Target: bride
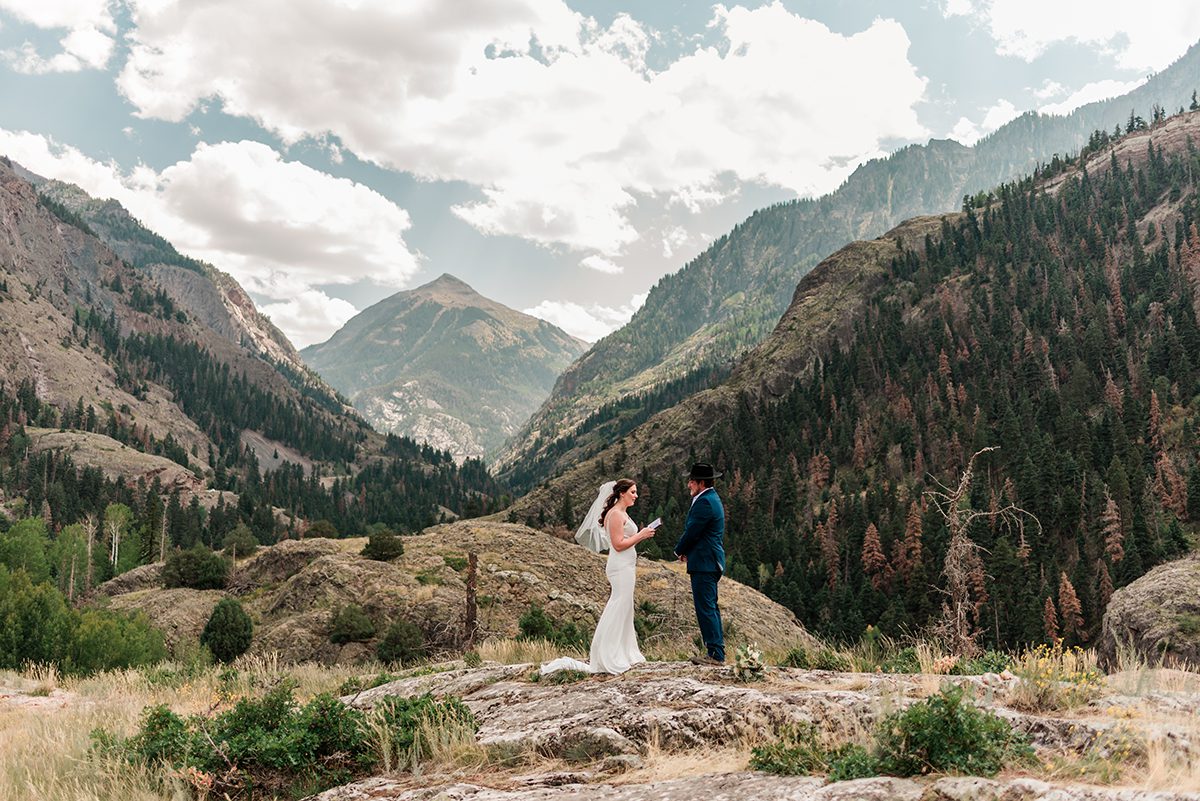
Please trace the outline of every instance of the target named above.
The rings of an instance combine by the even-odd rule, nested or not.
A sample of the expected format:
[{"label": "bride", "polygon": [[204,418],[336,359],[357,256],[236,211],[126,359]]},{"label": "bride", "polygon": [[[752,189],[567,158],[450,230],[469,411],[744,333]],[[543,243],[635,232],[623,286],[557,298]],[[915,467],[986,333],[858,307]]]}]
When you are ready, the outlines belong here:
[{"label": "bride", "polygon": [[634,665],[646,661],[638,647],[634,625],[634,588],[636,577],[636,544],[654,535],[656,528],[650,527],[639,530],[626,512],[638,500],[637,486],[631,479],[605,483],[576,535],[577,541],[594,551],[610,550],[605,571],[612,589],[610,597],[597,624],[591,644],[589,662],[583,662],[567,657],[556,659],[542,666],[540,670],[543,675],[563,669],[572,669],[592,673],[623,673]]}]

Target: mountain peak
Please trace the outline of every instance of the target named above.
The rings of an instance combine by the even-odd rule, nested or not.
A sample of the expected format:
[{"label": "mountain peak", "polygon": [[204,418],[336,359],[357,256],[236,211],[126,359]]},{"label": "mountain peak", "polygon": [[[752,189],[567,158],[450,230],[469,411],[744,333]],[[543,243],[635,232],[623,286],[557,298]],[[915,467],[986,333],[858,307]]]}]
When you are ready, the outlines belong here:
[{"label": "mountain peak", "polygon": [[490,302],[464,281],[448,273],[443,273],[437,278],[410,291],[411,295],[419,295],[443,302],[454,301],[456,305],[461,305],[465,302],[469,305],[482,305]]}]

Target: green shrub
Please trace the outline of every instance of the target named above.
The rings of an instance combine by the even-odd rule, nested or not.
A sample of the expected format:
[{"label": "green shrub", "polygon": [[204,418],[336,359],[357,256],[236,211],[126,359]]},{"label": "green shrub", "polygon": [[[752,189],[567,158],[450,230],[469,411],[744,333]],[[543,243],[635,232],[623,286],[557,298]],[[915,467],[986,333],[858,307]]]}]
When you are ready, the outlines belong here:
[{"label": "green shrub", "polygon": [[884,673],[907,674],[912,674],[921,672],[920,662],[915,648],[910,646],[889,654],[883,658],[880,664],[880,668]]},{"label": "green shrub", "polygon": [[875,732],[875,755],[878,760],[880,773],[902,777],[935,773],[951,773],[993,777],[1007,761],[1027,759],[1032,753],[1023,735],[1014,732],[1007,722],[988,711],[977,708],[966,696],[963,688],[947,684],[939,693],[885,718]]},{"label": "green shrub", "polygon": [[384,529],[370,534],[367,542],[360,554],[370,559],[381,561],[388,561],[402,555],[404,551],[402,539],[390,530]]},{"label": "green shrub", "polygon": [[455,556],[444,556],[443,559],[446,565],[457,572],[461,572],[467,568],[469,561],[467,557]]},{"label": "green shrub", "polygon": [[397,620],[390,626],[377,647],[377,656],[383,663],[397,663],[406,664],[422,657],[425,652],[424,635],[420,628],[411,622],[403,620]]},{"label": "green shrub", "polygon": [[981,675],[987,673],[999,673],[1010,668],[1012,664],[1012,658],[1007,654],[993,650],[989,650],[977,656],[967,659],[961,659],[952,670],[952,674],[963,675]]},{"label": "green shrub", "polygon": [[373,714],[391,730],[393,748],[401,753],[417,751],[412,756],[423,758],[428,756],[428,742],[416,742],[416,733],[423,720],[432,722],[440,728],[455,725],[465,725],[478,732],[478,722],[467,706],[455,698],[447,698],[439,701],[427,694],[416,698],[389,697],[384,699],[375,706]]},{"label": "green shrub", "polygon": [[[297,705],[292,695],[292,684],[285,683],[257,699],[244,698],[233,708],[211,718],[200,714],[185,720],[162,705],[145,709],[138,733],[123,741],[100,729],[92,734],[96,749],[122,754],[134,764],[203,771],[213,778],[213,797],[297,797],[344,783],[371,771],[378,761],[375,747],[368,740],[367,714],[351,708],[329,694],[318,695],[303,706]],[[419,716],[407,720],[385,713],[373,713],[388,725],[404,728],[393,735],[411,744]],[[431,702],[421,709],[439,711],[447,702]]]},{"label": "green shrub", "polygon": [[816,729],[810,724],[783,727],[777,742],[753,748],[749,765],[753,769],[781,775],[808,775],[825,772],[828,763],[825,751],[820,742]]},{"label": "green shrub", "polygon": [[143,614],[125,615],[106,610],[85,610],[79,614],[78,623],[74,630],[67,672],[89,673],[106,670],[122,669],[154,664],[165,659],[167,655],[161,632],[151,626]]},{"label": "green shrub", "polygon": [[735,679],[742,682],[762,681],[765,676],[766,669],[761,653],[756,644],[740,645],[736,650],[732,671]]},{"label": "green shrub", "polygon": [[366,641],[373,637],[376,630],[374,624],[361,607],[355,604],[348,604],[337,611],[333,616],[329,638],[332,643],[337,644]]},{"label": "green shrub", "polygon": [[834,782],[871,777],[879,775],[879,762],[862,744],[846,743],[837,748],[828,755],[827,778],[828,782]]},{"label": "green shrub", "polygon": [[226,585],[228,570],[228,561],[218,554],[201,545],[197,545],[190,549],[173,551],[167,558],[162,571],[162,577],[166,588],[185,587],[195,589],[223,589]]},{"label": "green shrub", "polygon": [[534,671],[538,682],[554,685],[558,685],[571,684],[589,678],[591,674],[584,671],[571,669],[562,669],[543,675],[538,671]]},{"label": "green shrub", "polygon": [[561,623],[550,618],[538,604],[532,604],[518,622],[520,633],[519,638],[529,640],[546,640],[565,648],[584,647],[590,643],[591,633],[581,628],[572,622]]},{"label": "green shrub", "polygon": [[851,670],[852,666],[846,657],[834,650],[824,647],[814,651],[801,647],[791,649],[785,657],[782,666],[810,670],[825,670],[843,672]]},{"label": "green shrub", "polygon": [[207,646],[215,658],[222,662],[229,662],[246,652],[251,643],[253,630],[252,621],[237,600],[230,598],[223,598],[215,607],[200,637],[201,644]]}]

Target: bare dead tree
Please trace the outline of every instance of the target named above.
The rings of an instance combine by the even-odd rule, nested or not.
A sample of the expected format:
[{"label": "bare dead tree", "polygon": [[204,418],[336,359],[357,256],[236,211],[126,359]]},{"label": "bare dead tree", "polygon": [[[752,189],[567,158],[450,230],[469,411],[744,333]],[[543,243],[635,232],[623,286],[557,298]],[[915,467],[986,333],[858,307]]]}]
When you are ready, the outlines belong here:
[{"label": "bare dead tree", "polygon": [[972,455],[956,487],[952,489],[933,478],[936,487],[925,493],[945,521],[950,534],[950,542],[945,558],[942,574],[946,587],[938,589],[946,596],[942,606],[942,617],[934,627],[934,633],[944,640],[953,653],[966,657],[976,655],[980,649],[976,640],[981,632],[980,613],[987,600],[982,553],[983,549],[969,537],[971,525],[979,519],[988,519],[994,526],[997,522],[1007,531],[1017,531],[1019,542],[1025,542],[1025,527],[1027,520],[1032,520],[1039,535],[1042,527],[1036,516],[1012,503],[985,511],[971,508],[969,494],[973,479],[976,459],[985,453],[999,449],[995,446],[980,449]]}]

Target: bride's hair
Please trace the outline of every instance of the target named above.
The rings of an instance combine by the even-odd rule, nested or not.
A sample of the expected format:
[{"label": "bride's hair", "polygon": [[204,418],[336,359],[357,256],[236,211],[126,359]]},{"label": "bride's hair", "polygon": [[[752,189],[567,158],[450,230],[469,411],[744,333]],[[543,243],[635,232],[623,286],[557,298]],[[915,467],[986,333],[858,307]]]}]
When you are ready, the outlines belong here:
[{"label": "bride's hair", "polygon": [[612,490],[604,505],[599,518],[599,523],[603,528],[605,518],[610,509],[613,508],[621,495],[637,483],[630,479],[621,479],[616,481]]}]

